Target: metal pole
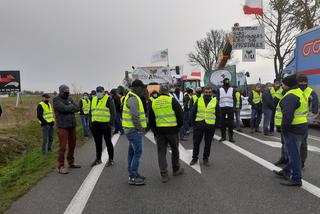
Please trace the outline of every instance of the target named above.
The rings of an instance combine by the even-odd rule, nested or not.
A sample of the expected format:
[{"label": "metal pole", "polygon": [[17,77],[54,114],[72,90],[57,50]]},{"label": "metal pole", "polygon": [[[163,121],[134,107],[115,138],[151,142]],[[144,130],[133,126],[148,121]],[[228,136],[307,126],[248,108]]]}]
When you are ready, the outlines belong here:
[{"label": "metal pole", "polygon": [[18,107],[20,95],[20,92],[17,92],[16,106],[17,107]]}]

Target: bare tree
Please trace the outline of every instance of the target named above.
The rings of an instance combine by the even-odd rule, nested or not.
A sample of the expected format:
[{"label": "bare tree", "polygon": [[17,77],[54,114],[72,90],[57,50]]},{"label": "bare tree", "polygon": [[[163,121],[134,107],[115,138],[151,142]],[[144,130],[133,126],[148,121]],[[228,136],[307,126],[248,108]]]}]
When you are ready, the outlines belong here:
[{"label": "bare tree", "polygon": [[320,24],[320,0],[293,0],[292,7],[293,11],[291,12],[292,16],[292,22],[294,22],[297,27],[302,31],[308,29],[314,28],[316,26]]},{"label": "bare tree", "polygon": [[226,40],[226,32],[222,30],[211,30],[211,31],[207,33],[205,38],[202,39],[197,41],[195,47],[195,51],[188,54],[189,60],[189,62],[193,65],[199,65],[206,71],[208,71],[213,70],[214,66],[218,59],[219,53],[219,52],[223,47]]},{"label": "bare tree", "polygon": [[292,10],[292,4],[290,4],[290,0],[270,0],[269,4],[269,8],[264,11],[264,17],[255,16],[260,25],[264,25],[265,28],[266,40],[267,45],[272,49],[273,53],[274,69],[276,78],[281,78],[283,69],[288,59],[294,48],[295,42],[295,36],[297,32],[296,27],[292,20],[290,13]]}]

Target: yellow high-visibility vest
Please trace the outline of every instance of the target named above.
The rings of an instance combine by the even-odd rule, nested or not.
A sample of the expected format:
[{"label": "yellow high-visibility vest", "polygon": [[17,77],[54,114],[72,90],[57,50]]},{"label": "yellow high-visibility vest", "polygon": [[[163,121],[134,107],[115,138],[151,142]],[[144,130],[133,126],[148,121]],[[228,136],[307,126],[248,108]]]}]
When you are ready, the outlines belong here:
[{"label": "yellow high-visibility vest", "polygon": [[288,94],[292,94],[298,97],[300,101],[300,106],[299,108],[295,110],[294,117],[291,123],[293,125],[303,124],[308,122],[308,103],[307,98],[303,92],[300,88],[296,89],[293,89],[287,92],[280,101],[277,106],[275,116],[275,125],[277,126],[281,126],[282,120],[282,114],[281,110],[280,103]]},{"label": "yellow high-visibility vest", "polygon": [[91,103],[89,99],[82,99],[82,110],[84,114],[89,114]]},{"label": "yellow high-visibility vest", "polygon": [[42,105],[43,112],[43,116],[44,120],[48,123],[54,122],[55,121],[53,112],[52,107],[50,103],[46,104],[43,100],[42,102],[40,102],[41,107]]},{"label": "yellow high-visibility vest", "polygon": [[214,125],[216,120],[216,108],[217,100],[215,97],[211,99],[207,106],[205,106],[204,98],[202,97],[201,96],[198,100],[197,112],[195,121],[201,121],[205,120],[205,123],[209,125]]},{"label": "yellow high-visibility vest", "polygon": [[262,94],[260,91],[259,93],[253,90],[252,92],[253,94],[253,96],[252,100],[254,104],[257,104],[262,103]]},{"label": "yellow high-visibility vest", "polygon": [[99,101],[97,96],[93,97],[91,104],[91,121],[94,122],[110,122],[110,110],[106,105],[109,98],[108,94],[103,97]]},{"label": "yellow high-visibility vest", "polygon": [[124,100],[123,110],[122,117],[122,126],[128,128],[134,128],[134,123],[133,125],[132,118],[130,113],[130,109],[127,106],[127,101],[130,96],[134,96],[138,100],[139,108],[139,117],[142,129],[147,127],[146,118],[144,107],[142,102],[139,96],[132,92],[129,92],[126,96]]},{"label": "yellow high-visibility vest", "polygon": [[241,96],[240,92],[237,91],[235,94],[236,98],[236,108],[239,109],[240,107],[240,102]]},{"label": "yellow high-visibility vest", "polygon": [[156,120],[156,127],[173,127],[177,126],[177,121],[175,113],[172,107],[172,102],[173,98],[169,96],[162,95],[156,99],[152,102],[152,108],[154,112]]},{"label": "yellow high-visibility vest", "polygon": [[279,100],[282,99],[283,95],[283,93],[282,95],[283,91],[282,87],[279,87],[276,91],[274,87],[273,86],[270,90],[270,91],[272,98],[276,98],[275,97],[279,99]]},{"label": "yellow high-visibility vest", "polygon": [[194,95],[192,96],[193,100],[194,105],[198,99],[198,96],[196,95]]}]

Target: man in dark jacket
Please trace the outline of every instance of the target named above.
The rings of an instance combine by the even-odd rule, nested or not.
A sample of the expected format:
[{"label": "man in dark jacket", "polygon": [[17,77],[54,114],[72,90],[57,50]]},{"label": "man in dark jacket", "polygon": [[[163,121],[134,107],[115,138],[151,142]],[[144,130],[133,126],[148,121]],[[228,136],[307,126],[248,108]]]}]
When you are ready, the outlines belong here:
[{"label": "man in dark jacket", "polygon": [[[270,92],[270,91],[272,88],[272,87],[271,83],[267,83],[265,89],[263,90],[262,97],[262,111],[264,116],[263,123],[263,131],[264,135],[271,136],[273,136],[273,132],[270,131],[271,127],[270,123],[272,119],[273,111],[274,113],[275,108],[272,96]],[[269,128],[270,126],[270,130]]]},{"label": "man in dark jacket", "polygon": [[183,112],[181,107],[178,101],[170,96],[169,95],[169,89],[166,85],[161,85],[160,90],[161,96],[156,99],[151,103],[149,103],[149,124],[154,133],[157,140],[158,157],[159,169],[160,167],[161,181],[164,183],[169,180],[167,166],[166,154],[168,145],[170,145],[172,153],[172,161],[173,175],[176,176],[183,174],[184,172],[183,168],[180,167],[179,158],[179,142],[178,137],[179,129],[183,124]]},{"label": "man in dark jacket", "polygon": [[219,109],[216,98],[211,95],[213,95],[211,87],[204,87],[204,95],[198,99],[194,105],[192,113],[192,117],[194,121],[193,144],[193,154],[192,159],[189,165],[195,165],[198,161],[199,149],[203,136],[204,138],[205,144],[203,156],[203,163],[205,166],[209,166],[209,159],[211,148],[216,126],[219,122]]},{"label": "man in dark jacket", "polygon": [[74,152],[76,144],[76,122],[75,113],[80,111],[78,106],[72,99],[69,95],[70,95],[70,88],[66,85],[61,85],[59,88],[59,95],[53,99],[53,103],[54,111],[56,119],[56,125],[58,129],[58,135],[60,143],[59,146],[59,153],[58,160],[59,164],[58,168],[60,174],[68,174],[68,172],[65,168],[65,155],[67,144],[68,148],[67,160],[70,168],[80,168],[81,166],[75,164],[74,159]]},{"label": "man in dark jacket", "polygon": [[111,139],[111,127],[114,123],[116,115],[114,102],[113,102],[112,98],[105,94],[104,88],[101,86],[96,87],[97,96],[92,99],[91,106],[91,128],[96,146],[96,158],[94,162],[93,162],[91,166],[94,166],[102,163],[101,159],[102,151],[102,147],[103,137],[106,144],[107,149],[109,157],[109,159],[105,166],[112,166],[114,163],[114,150],[113,145]]},{"label": "man in dark jacket", "polygon": [[308,102],[306,97],[303,92],[298,86],[296,78],[296,75],[292,75],[283,79],[283,88],[286,92],[285,96],[281,100],[278,107],[276,114],[276,124],[281,121],[281,131],[283,136],[286,149],[287,150],[289,159],[287,165],[280,171],[273,171],[276,175],[286,179],[286,181],[281,183],[282,185],[291,186],[301,186],[302,184],[300,149],[302,143],[303,137],[306,134],[308,127],[307,119],[308,115],[307,111],[308,109]]},{"label": "man in dark jacket", "polygon": [[53,110],[51,105],[49,102],[50,97],[49,94],[43,94],[42,96],[43,100],[44,101],[40,102],[37,108],[37,117],[40,123],[42,130],[43,141],[41,149],[43,154],[45,155],[47,151],[48,152],[51,153],[52,151],[53,133],[54,119]]},{"label": "man in dark jacket", "polygon": [[121,115],[122,111],[121,106],[121,101],[120,97],[117,92],[117,89],[112,89],[110,93],[114,103],[116,112],[115,123],[115,130],[113,134],[116,134],[120,132],[121,136],[122,134],[123,136],[124,132],[121,121]]}]

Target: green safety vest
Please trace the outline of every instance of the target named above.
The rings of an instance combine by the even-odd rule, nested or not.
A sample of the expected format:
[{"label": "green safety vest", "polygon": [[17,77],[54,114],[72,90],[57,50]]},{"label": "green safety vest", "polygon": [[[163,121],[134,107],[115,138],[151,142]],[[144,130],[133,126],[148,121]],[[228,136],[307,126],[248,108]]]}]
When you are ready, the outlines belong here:
[{"label": "green safety vest", "polygon": [[194,105],[198,99],[198,96],[196,95],[194,95],[192,96],[193,100]]},{"label": "green safety vest", "polygon": [[209,125],[214,125],[216,120],[216,111],[215,113],[216,108],[217,100],[215,97],[210,99],[211,100],[206,107],[205,105],[204,98],[202,97],[201,96],[198,100],[197,112],[195,121],[201,121],[205,120],[205,123]]},{"label": "green safety vest", "polygon": [[260,91],[259,93],[253,90],[252,92],[253,94],[253,99],[252,100],[254,104],[257,104],[262,103],[262,94]]},{"label": "green safety vest", "polygon": [[308,119],[308,103],[307,98],[303,92],[300,88],[296,89],[293,89],[287,92],[280,101],[277,106],[275,116],[275,125],[277,126],[281,126],[282,120],[282,113],[280,105],[281,100],[285,98],[288,94],[292,94],[298,97],[300,101],[300,106],[299,108],[295,110],[294,117],[291,123],[293,125],[303,124],[308,122],[307,117]]},{"label": "green safety vest", "polygon": [[284,88],[280,87],[276,90],[275,89],[273,86],[270,90],[270,91],[272,98],[276,98],[275,97],[279,99],[279,100],[282,99],[283,95],[282,92],[283,94],[283,89]]},{"label": "green safety vest", "polygon": [[240,102],[241,96],[240,92],[236,92],[235,94],[236,98],[236,108],[239,109],[240,107]]},{"label": "green safety vest", "polygon": [[173,127],[177,126],[177,121],[175,113],[172,107],[172,102],[173,98],[169,96],[162,95],[156,99],[152,102],[152,108],[154,112],[156,120],[156,127]]},{"label": "green safety vest", "polygon": [[130,109],[127,106],[127,101],[130,96],[133,96],[137,98],[139,106],[139,117],[142,129],[147,127],[146,118],[144,107],[142,102],[139,96],[132,92],[129,92],[126,96],[124,100],[123,110],[122,117],[122,126],[126,128],[133,128],[135,127],[132,121],[132,117],[130,113]]},{"label": "green safety vest", "polygon": [[85,100],[87,99],[82,99],[82,109],[84,114],[89,114],[90,110],[90,107],[91,103],[89,99]]},{"label": "green safety vest", "polygon": [[312,88],[308,87],[307,87],[303,92],[307,98],[308,102],[309,101],[309,97],[310,97],[313,90]]},{"label": "green safety vest", "polygon": [[91,121],[94,122],[110,122],[110,109],[107,107],[106,106],[107,100],[108,102],[109,96],[107,95],[103,96],[99,101],[97,96],[93,97],[91,104]]},{"label": "green safety vest", "polygon": [[48,105],[43,101],[41,102],[40,103],[41,107],[42,105],[43,112],[43,116],[44,120],[48,123],[54,122],[55,121],[53,112],[52,107],[50,103],[48,103]]}]

